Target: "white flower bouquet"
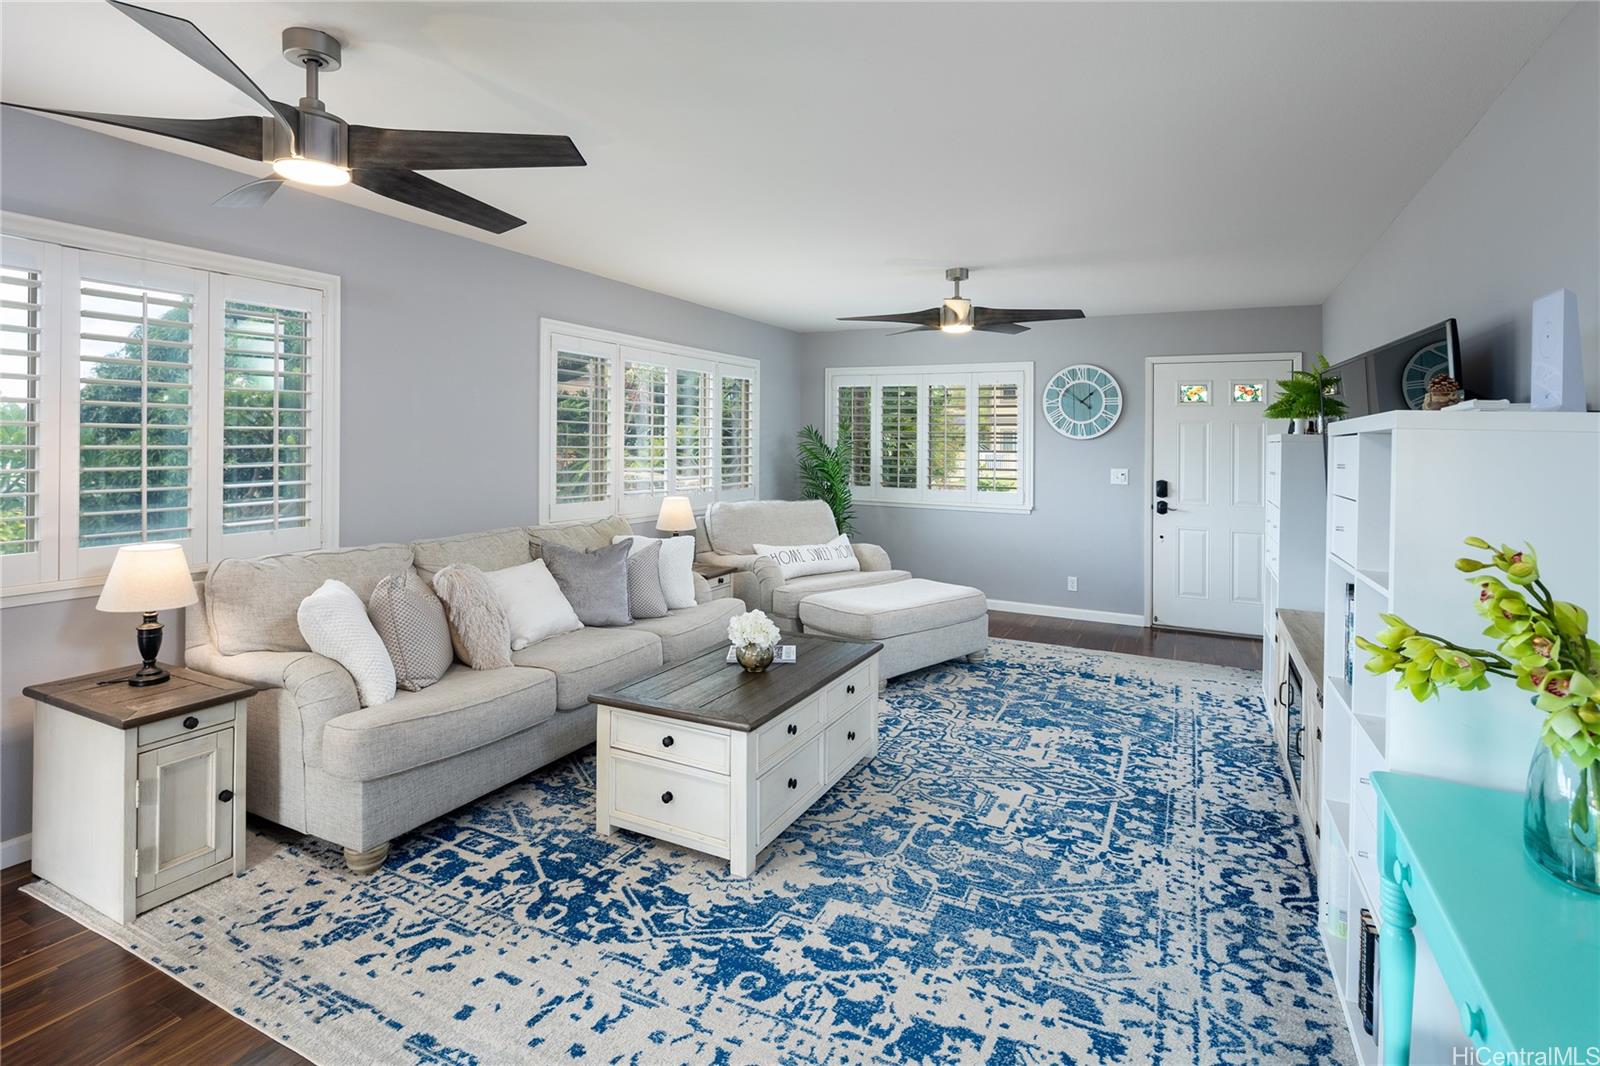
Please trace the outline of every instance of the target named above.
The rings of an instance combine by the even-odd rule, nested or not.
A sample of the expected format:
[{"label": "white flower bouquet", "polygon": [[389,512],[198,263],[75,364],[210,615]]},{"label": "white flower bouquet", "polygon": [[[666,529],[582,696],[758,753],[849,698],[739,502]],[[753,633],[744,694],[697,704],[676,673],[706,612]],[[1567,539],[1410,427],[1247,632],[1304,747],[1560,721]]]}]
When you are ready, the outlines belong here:
[{"label": "white flower bouquet", "polygon": [[733,617],[729,622],[727,630],[728,639],[735,648],[751,646],[758,649],[767,650],[776,646],[780,638],[780,630],[761,610],[755,610]]}]

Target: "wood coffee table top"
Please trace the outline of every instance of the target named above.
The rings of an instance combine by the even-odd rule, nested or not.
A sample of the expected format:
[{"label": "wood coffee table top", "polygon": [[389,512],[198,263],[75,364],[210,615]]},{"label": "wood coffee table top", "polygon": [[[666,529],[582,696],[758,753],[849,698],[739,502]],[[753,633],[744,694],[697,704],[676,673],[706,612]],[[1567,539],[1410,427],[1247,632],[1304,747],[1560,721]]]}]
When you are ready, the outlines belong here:
[{"label": "wood coffee table top", "polygon": [[784,634],[780,643],[796,645],[796,663],[772,665],[763,673],[751,674],[735,663],[727,663],[725,645],[614,690],[590,695],[594,703],[738,731],[754,731],[773,718],[867,660],[881,649],[882,644],[853,642],[807,634]]}]

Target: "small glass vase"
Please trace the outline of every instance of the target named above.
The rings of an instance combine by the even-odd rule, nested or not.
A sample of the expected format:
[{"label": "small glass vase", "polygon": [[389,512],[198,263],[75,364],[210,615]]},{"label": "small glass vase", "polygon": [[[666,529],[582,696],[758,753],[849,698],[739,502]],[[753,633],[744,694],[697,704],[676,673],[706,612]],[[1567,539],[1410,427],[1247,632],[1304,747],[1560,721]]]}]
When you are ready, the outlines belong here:
[{"label": "small glass vase", "polygon": [[765,671],[774,658],[774,650],[771,646],[763,647],[753,644],[745,644],[736,648],[736,657],[741,666],[749,673],[760,673]]},{"label": "small glass vase", "polygon": [[1600,894],[1600,806],[1600,763],[1580,770],[1567,754],[1556,755],[1542,742],[1537,745],[1528,773],[1524,817],[1523,843],[1530,858],[1567,884],[1587,892]]}]

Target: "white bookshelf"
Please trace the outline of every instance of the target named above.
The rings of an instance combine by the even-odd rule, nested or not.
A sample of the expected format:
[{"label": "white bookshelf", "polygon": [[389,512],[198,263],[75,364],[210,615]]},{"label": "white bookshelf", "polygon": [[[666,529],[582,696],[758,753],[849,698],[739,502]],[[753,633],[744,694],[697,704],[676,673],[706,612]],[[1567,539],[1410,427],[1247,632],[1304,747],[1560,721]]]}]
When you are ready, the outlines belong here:
[{"label": "white bookshelf", "polygon": [[[1538,738],[1540,717],[1512,682],[1495,678],[1490,692],[1446,692],[1424,704],[1393,688],[1394,675],[1374,676],[1363,670],[1366,655],[1346,644],[1346,590],[1353,592],[1354,633],[1370,637],[1383,627],[1379,613],[1395,613],[1416,627],[1480,647],[1482,622],[1473,609],[1469,577],[1453,567],[1467,535],[1480,536],[1495,544],[1534,544],[1545,581],[1560,596],[1600,612],[1600,414],[1541,412],[1407,412],[1380,414],[1331,425],[1327,490],[1322,770],[1323,810],[1318,892],[1320,933],[1362,1066],[1380,1061],[1379,1042],[1364,1032],[1356,1005],[1360,911],[1365,908],[1379,921],[1375,799],[1369,774],[1388,769],[1520,792]],[[1420,935],[1412,1061],[1451,1061],[1452,1048],[1468,1048],[1454,1007]]]},{"label": "white bookshelf", "polygon": [[[1267,437],[1264,458],[1265,537],[1263,555],[1263,679],[1266,707],[1273,707],[1276,699],[1273,639],[1278,609],[1323,611],[1324,589],[1326,497],[1323,436],[1319,435],[1274,434]],[[1320,688],[1320,679],[1307,679],[1307,683]]]}]

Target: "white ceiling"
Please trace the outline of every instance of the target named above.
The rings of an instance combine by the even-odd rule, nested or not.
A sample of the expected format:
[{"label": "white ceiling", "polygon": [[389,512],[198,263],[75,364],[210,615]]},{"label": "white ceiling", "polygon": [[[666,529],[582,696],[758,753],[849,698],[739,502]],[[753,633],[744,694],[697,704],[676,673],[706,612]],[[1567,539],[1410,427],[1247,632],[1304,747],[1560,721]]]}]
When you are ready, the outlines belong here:
[{"label": "white ceiling", "polygon": [[[1091,315],[1321,302],[1446,157],[1569,9],[1570,3],[777,4],[151,3],[197,23],[274,98],[299,98],[302,76],[280,57],[278,34],[288,24],[321,27],[345,40],[344,70],[323,77],[322,99],[347,121],[373,125],[570,134],[589,161],[588,168],[435,174],[439,179],[529,220],[527,226],[495,238],[352,188],[329,193],[349,202],[793,329],[836,329],[835,316],[926,308],[946,294],[945,266],[973,268],[965,294],[988,306],[1079,306]],[[64,108],[189,117],[252,113],[247,100],[102,3],[5,3],[0,10],[0,84],[5,100]],[[256,175],[264,165],[136,134],[124,135]]]}]

